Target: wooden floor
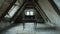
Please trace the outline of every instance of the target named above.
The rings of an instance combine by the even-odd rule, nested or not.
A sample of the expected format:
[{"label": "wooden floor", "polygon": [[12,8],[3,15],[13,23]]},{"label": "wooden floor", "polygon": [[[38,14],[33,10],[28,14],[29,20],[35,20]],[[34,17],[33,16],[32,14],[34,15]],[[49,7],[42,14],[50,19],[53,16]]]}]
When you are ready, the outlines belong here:
[{"label": "wooden floor", "polygon": [[7,31],[2,32],[2,34],[60,34],[60,31],[57,30],[48,25],[44,24],[37,24],[36,28],[33,26],[35,26],[34,23],[25,23],[25,27],[24,29],[22,24],[19,24],[11,28],[6,30]]}]

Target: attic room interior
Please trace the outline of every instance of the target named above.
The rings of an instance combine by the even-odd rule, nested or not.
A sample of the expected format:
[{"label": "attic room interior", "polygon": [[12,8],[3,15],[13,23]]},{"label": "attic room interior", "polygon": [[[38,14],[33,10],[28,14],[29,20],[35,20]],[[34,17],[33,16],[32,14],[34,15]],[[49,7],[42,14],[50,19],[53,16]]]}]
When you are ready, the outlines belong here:
[{"label": "attic room interior", "polygon": [[0,34],[60,34],[60,0],[0,0]]}]

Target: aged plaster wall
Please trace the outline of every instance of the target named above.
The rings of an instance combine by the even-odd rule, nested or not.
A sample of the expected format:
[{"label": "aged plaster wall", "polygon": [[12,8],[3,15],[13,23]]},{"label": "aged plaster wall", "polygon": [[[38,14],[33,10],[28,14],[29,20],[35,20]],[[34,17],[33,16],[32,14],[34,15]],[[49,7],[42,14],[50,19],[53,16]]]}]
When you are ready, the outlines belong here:
[{"label": "aged plaster wall", "polygon": [[38,2],[41,7],[45,13],[51,21],[51,22],[57,24],[55,25],[60,26],[60,17],[55,11],[51,5],[48,0],[39,0]]},{"label": "aged plaster wall", "polygon": [[60,0],[53,0],[56,4],[60,11]]},{"label": "aged plaster wall", "polygon": [[4,0],[4,1],[1,7],[0,8],[0,16],[1,16],[3,12],[4,14],[4,10],[5,12],[8,6],[9,6],[12,1],[13,0]]},{"label": "aged plaster wall", "polygon": [[0,8],[1,6],[4,1],[5,0],[0,0]]}]

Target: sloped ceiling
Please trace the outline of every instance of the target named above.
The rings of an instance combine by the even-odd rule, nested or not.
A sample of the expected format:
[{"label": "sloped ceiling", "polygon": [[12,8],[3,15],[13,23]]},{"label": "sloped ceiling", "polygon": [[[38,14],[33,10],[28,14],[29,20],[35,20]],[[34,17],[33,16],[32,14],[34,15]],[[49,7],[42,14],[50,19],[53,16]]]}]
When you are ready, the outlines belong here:
[{"label": "sloped ceiling", "polygon": [[53,0],[56,4],[60,11],[60,0]]},{"label": "sloped ceiling", "polygon": [[[10,5],[11,2],[12,4],[12,1],[16,2],[15,1],[17,0],[4,0],[0,0],[1,7],[0,8],[0,18],[2,15],[7,9]],[[18,1],[20,4],[21,5],[23,1],[24,0],[18,0]],[[4,2],[3,3],[3,1],[4,1]]]},{"label": "sloped ceiling", "polygon": [[55,23],[56,25],[60,26],[59,24],[60,22],[60,17],[53,8],[51,4],[50,4],[48,0],[39,0],[38,2],[41,7],[45,13],[51,21],[51,23]]},{"label": "sloped ceiling", "polygon": [[[59,24],[57,25],[60,26],[60,17],[56,12],[51,5],[48,0],[38,0],[38,2],[41,7],[45,13],[51,21],[53,23]],[[23,0],[18,0],[19,3],[22,4]],[[60,6],[59,4],[60,3],[56,1],[57,5]],[[3,1],[3,0],[2,1],[2,2],[1,1],[1,0],[0,0],[1,4]],[[1,16],[1,11],[0,14]]]}]

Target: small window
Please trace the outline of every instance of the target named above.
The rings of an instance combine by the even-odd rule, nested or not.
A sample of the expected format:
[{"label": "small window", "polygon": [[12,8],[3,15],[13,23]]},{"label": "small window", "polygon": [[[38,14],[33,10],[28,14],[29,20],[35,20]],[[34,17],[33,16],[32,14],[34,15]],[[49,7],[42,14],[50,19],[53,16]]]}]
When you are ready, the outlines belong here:
[{"label": "small window", "polygon": [[16,2],[8,12],[8,14],[6,14],[4,18],[12,18],[17,11],[19,9],[20,5],[18,1],[16,1]]},{"label": "small window", "polygon": [[34,11],[32,10],[26,10],[25,13],[25,15],[27,15],[30,16],[28,15],[33,16],[34,15]]},{"label": "small window", "polygon": [[7,15],[5,17],[9,18],[13,17],[13,16],[19,8],[19,6],[13,6],[9,11]]}]

